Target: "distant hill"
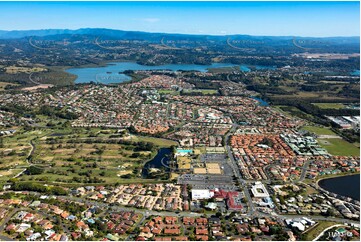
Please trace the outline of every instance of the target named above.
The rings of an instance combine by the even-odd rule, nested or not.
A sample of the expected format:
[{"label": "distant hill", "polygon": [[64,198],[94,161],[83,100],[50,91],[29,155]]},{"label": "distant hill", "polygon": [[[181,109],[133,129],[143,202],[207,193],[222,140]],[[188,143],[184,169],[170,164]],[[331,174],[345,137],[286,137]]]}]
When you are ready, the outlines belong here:
[{"label": "distant hill", "polygon": [[225,35],[221,36],[207,35],[174,34],[160,33],[152,33],[136,31],[128,31],[99,28],[82,28],[77,30],[61,29],[53,29],[31,30],[20,30],[6,31],[0,30],[0,39],[14,39],[35,36],[42,37],[58,35],[80,35],[105,36],[118,39],[139,40],[146,40],[151,41],[158,40],[163,37],[187,39],[203,41],[207,40],[224,41],[230,38],[240,40],[249,40],[271,42],[277,42],[288,41],[291,39],[297,39],[297,41],[305,40],[310,41],[321,41],[334,44],[356,44],[360,43],[360,37],[322,37],[324,38],[316,37],[281,36],[261,36],[239,35]]}]

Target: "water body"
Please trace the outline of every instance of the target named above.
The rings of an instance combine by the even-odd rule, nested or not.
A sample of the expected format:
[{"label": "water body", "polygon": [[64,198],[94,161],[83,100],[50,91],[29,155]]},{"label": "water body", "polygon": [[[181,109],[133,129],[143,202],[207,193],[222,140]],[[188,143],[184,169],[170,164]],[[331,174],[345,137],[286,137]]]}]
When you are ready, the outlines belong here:
[{"label": "water body", "polygon": [[350,73],[352,76],[360,76],[360,70],[356,70]]},{"label": "water body", "polygon": [[151,160],[145,164],[142,170],[142,176],[143,178],[147,178],[149,174],[149,168],[164,168],[166,172],[170,170],[168,166],[172,154],[172,150],[169,148],[161,148],[160,150],[159,148],[157,155]]},{"label": "water body", "polygon": [[276,70],[277,68],[278,67],[272,66],[264,66],[256,65],[255,68],[257,70]]},{"label": "water body", "polygon": [[[131,80],[130,76],[120,73],[126,70],[165,70],[176,71],[180,70],[187,71],[194,71],[207,72],[209,68],[232,67],[239,67],[241,71],[248,72],[252,70],[246,65],[239,65],[228,63],[213,63],[210,65],[182,64],[169,64],[165,65],[151,66],[141,65],[134,62],[117,62],[115,63],[110,63],[106,66],[102,67],[80,68],[76,68],[68,69],[67,72],[72,74],[77,75],[77,80],[76,78],[75,83],[80,83],[99,82],[105,84],[116,83],[120,83],[125,82]],[[258,70],[264,69],[268,69],[271,67],[255,66]]]},{"label": "water body", "polygon": [[353,198],[354,199],[360,201],[360,175],[352,175],[348,176],[345,176],[333,178],[325,179],[319,181],[318,185],[322,188],[330,192],[336,193],[336,194]]},{"label": "water body", "polygon": [[253,98],[255,101],[256,99],[259,103],[259,106],[269,106],[269,103],[262,99],[258,97],[252,96],[254,97],[250,97]]}]

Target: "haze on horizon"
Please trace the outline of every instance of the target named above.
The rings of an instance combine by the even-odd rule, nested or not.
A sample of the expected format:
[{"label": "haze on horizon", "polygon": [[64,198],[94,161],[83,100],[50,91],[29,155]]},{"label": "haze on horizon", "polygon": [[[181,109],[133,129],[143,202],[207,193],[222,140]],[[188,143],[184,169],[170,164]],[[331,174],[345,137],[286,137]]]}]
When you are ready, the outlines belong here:
[{"label": "haze on horizon", "polygon": [[91,28],[104,28],[135,31],[166,33],[224,35],[239,34],[269,36],[300,36],[315,37],[360,36],[360,2],[355,2],[0,2],[1,13],[0,18],[0,30],[68,29]]}]

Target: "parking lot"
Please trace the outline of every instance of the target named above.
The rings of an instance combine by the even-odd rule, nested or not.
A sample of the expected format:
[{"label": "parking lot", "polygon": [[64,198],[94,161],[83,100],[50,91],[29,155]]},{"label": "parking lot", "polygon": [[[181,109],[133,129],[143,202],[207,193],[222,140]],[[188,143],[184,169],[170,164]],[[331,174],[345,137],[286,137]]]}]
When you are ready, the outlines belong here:
[{"label": "parking lot", "polygon": [[223,187],[232,186],[233,188],[233,180],[232,176],[220,175],[204,175],[188,174],[184,174],[178,177],[178,184],[186,184],[193,185],[193,187],[198,186],[206,187],[207,186],[212,187],[209,189],[220,188],[222,185]]}]

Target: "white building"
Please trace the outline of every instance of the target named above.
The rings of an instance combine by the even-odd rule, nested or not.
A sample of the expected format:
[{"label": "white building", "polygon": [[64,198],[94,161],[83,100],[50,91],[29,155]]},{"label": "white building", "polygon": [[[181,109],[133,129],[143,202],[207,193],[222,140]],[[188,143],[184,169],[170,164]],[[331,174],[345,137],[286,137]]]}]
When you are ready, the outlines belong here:
[{"label": "white building", "polygon": [[210,190],[204,189],[193,189],[191,190],[192,196],[192,200],[211,199],[209,198],[212,198],[214,196],[214,192]]},{"label": "white building", "polygon": [[265,186],[260,182],[254,182],[256,183],[252,186],[251,191],[254,197],[257,198],[262,198],[269,197],[269,194]]}]

